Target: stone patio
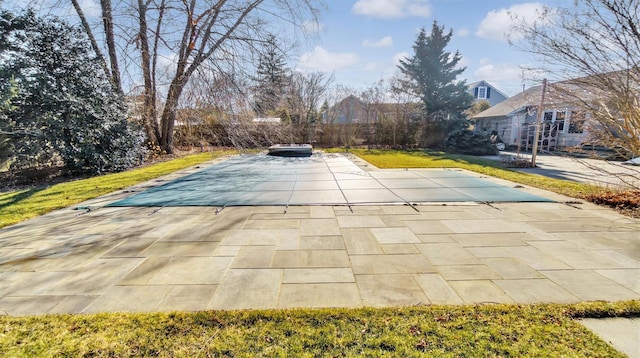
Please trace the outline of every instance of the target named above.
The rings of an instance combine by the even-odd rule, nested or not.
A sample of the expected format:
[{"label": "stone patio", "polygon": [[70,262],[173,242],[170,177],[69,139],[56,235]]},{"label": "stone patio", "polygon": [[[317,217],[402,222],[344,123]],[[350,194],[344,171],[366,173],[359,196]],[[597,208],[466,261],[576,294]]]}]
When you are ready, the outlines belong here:
[{"label": "stone patio", "polygon": [[[530,187],[521,190],[557,201],[536,203],[446,203],[414,205],[332,206],[289,206],[193,207],[103,207],[112,202],[195,170],[191,169],[77,205],[83,210],[64,209],[0,230],[0,312],[11,315],[123,311],[142,312],[184,310],[316,307],[375,307],[424,304],[523,303],[550,302],[564,303],[598,300],[616,301],[640,298],[640,222],[588,203],[568,203],[575,200]],[[511,186],[515,184],[491,178],[484,178]]]}]

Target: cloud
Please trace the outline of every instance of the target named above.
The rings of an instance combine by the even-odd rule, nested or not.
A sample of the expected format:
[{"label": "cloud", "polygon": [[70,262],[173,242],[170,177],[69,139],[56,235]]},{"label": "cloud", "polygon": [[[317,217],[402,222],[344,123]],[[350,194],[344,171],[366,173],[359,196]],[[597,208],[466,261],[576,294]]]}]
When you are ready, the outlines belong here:
[{"label": "cloud", "polygon": [[101,10],[100,5],[95,1],[97,0],[81,0],[80,3],[79,3],[84,13],[87,17],[101,17]]},{"label": "cloud", "polygon": [[359,0],[352,6],[352,12],[359,15],[382,18],[422,17],[429,17],[431,14],[431,8],[428,0]]},{"label": "cloud", "polygon": [[367,39],[362,42],[362,46],[367,47],[373,47],[378,48],[385,47],[389,47],[393,45],[393,40],[391,36],[387,36],[377,41],[372,41],[368,39]]},{"label": "cloud", "polygon": [[[491,10],[481,22],[475,34],[480,37],[485,38],[499,40],[506,40],[506,36],[511,33],[514,22],[514,16],[517,17],[519,22],[532,23],[537,20],[544,21],[539,17],[543,12],[544,4],[535,2],[537,3],[526,3],[514,5],[508,8],[503,8],[499,10]],[[512,38],[516,39],[522,37],[517,34],[511,34]]]},{"label": "cloud", "polygon": [[467,57],[462,56],[459,62],[457,63],[456,67],[457,69],[464,68],[468,67],[471,63],[471,59],[470,61]]},{"label": "cloud", "polygon": [[456,36],[461,37],[465,37],[469,35],[470,33],[469,29],[465,28],[462,28],[455,32],[455,34]]},{"label": "cloud", "polygon": [[510,81],[517,82],[521,81],[522,74],[522,70],[519,65],[509,64],[503,64],[497,65],[486,63],[477,69],[474,73],[474,77],[479,78],[485,79],[490,82],[494,81],[497,82],[505,82]]},{"label": "cloud", "polygon": [[411,56],[408,52],[400,52],[393,56],[392,61],[393,65],[395,66],[399,65],[401,60],[405,60]]},{"label": "cloud", "polygon": [[307,34],[317,34],[324,30],[324,24],[320,23],[316,21],[308,21],[303,24],[303,31]]},{"label": "cloud", "polygon": [[320,46],[316,46],[313,51],[304,53],[301,57],[298,65],[303,69],[315,71],[329,72],[350,67],[359,62],[358,56],[354,53],[331,53]]}]

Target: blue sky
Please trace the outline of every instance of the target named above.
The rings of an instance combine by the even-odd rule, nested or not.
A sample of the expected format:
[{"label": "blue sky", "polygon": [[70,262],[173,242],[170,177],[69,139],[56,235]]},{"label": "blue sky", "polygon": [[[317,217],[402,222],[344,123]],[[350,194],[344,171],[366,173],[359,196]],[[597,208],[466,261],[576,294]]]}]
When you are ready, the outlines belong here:
[{"label": "blue sky", "polygon": [[[388,78],[397,72],[396,64],[399,58],[413,55],[412,46],[421,27],[425,27],[429,33],[434,20],[455,33],[447,49],[451,52],[459,51],[463,58],[461,62],[467,68],[460,79],[465,79],[470,83],[485,79],[510,97],[522,90],[523,81],[522,65],[529,66],[533,64],[530,56],[511,47],[504,37],[511,25],[510,13],[516,13],[526,19],[534,17],[536,13],[548,1],[536,2],[495,0],[327,0],[328,8],[319,19],[317,38],[307,44],[296,65],[297,69],[334,73],[335,84],[342,84],[355,89],[363,89],[382,79]],[[531,80],[535,74],[524,71],[524,84],[528,87],[539,83]]]},{"label": "blue sky", "polygon": [[[525,20],[535,17],[537,11],[546,3],[563,0],[516,1],[512,0],[325,0],[328,8],[322,12],[318,23],[308,27],[314,35],[305,42],[291,61],[294,68],[305,71],[318,71],[334,75],[334,84],[346,86],[357,91],[365,89],[382,79],[388,79],[398,72],[396,65],[399,59],[413,54],[412,46],[420,29],[424,27],[429,33],[434,20],[455,33],[447,49],[451,52],[459,51],[462,56],[461,64],[467,68],[460,78],[470,83],[481,80],[486,80],[507,95],[512,96],[522,90],[524,84],[528,87],[541,83],[532,79],[535,74],[530,71],[522,72],[522,67],[535,65],[529,55],[512,48],[505,39],[512,22],[510,14],[517,14]],[[93,23],[99,24],[99,0],[78,0]],[[67,2],[62,8],[58,5],[52,7],[62,13],[73,14],[72,9]],[[60,4],[55,0],[34,0],[34,4]],[[13,3],[4,1],[8,7],[25,7],[27,3]],[[166,56],[166,63],[172,63],[175,56]]]}]

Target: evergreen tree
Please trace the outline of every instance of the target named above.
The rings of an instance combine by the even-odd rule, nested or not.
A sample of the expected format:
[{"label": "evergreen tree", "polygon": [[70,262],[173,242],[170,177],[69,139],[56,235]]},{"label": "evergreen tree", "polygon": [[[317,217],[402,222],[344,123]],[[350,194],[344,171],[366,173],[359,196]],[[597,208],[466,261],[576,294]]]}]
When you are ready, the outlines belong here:
[{"label": "evergreen tree", "polygon": [[288,73],[285,56],[275,35],[269,34],[265,43],[264,50],[260,55],[257,70],[257,75],[255,79],[256,84],[254,88],[255,92],[254,109],[258,116],[263,116],[275,113],[286,90],[288,79]]},{"label": "evergreen tree", "polygon": [[453,55],[445,50],[452,36],[452,30],[445,34],[444,27],[438,25],[435,20],[429,36],[424,28],[420,31],[413,47],[414,51],[413,57],[402,60],[398,66],[405,79],[401,82],[403,86],[402,90],[407,91],[420,98],[424,106],[424,114],[431,118],[462,118],[462,112],[469,108],[472,102],[472,98],[467,92],[466,81],[457,81],[457,76],[461,74],[466,68],[455,69],[462,57],[458,51]]},{"label": "evergreen tree", "polygon": [[98,62],[84,33],[79,29],[59,19],[53,18],[39,18],[31,11],[18,15],[4,10],[0,15],[0,82],[14,81],[17,91],[4,106],[3,115],[0,119],[0,131],[8,135],[14,167],[36,167],[62,161],[68,170],[93,172],[116,171],[125,169],[139,162],[143,153],[141,145],[144,139],[143,133],[127,122],[127,108],[121,95],[113,91],[111,83]]}]

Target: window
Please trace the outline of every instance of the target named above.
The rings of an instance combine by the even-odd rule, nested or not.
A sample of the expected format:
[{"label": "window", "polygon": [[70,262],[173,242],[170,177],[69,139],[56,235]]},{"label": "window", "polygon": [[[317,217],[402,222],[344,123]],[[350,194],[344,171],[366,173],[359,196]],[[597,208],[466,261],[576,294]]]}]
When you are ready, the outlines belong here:
[{"label": "window", "polygon": [[564,132],[565,119],[566,113],[565,111],[557,111],[556,114],[555,123],[557,124],[557,128],[559,132]]},{"label": "window", "polygon": [[572,111],[569,120],[570,120],[568,128],[568,133],[577,133],[575,134],[583,133],[584,129],[585,121],[585,112],[583,111]]},{"label": "window", "polygon": [[555,125],[554,129],[560,132],[564,132],[566,112],[564,111],[549,111],[544,113],[543,122],[549,125],[549,128],[551,128],[551,125]]},{"label": "window", "polygon": [[487,95],[487,87],[483,86],[481,86],[477,88],[477,98],[480,99],[484,99],[488,98]]}]

